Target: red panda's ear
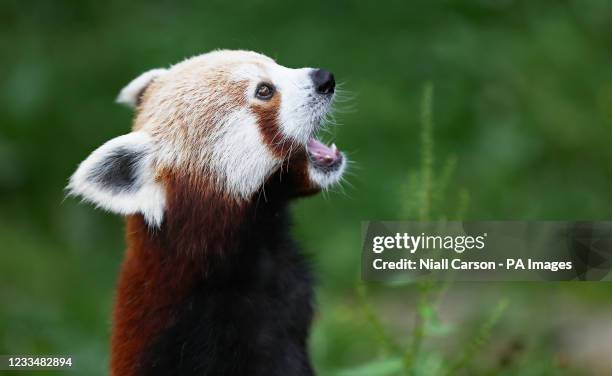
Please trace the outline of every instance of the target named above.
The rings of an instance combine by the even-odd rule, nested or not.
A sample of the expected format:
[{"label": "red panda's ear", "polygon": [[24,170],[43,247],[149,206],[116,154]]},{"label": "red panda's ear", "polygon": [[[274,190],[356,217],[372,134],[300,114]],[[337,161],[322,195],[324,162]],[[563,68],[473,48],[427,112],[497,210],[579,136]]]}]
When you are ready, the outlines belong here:
[{"label": "red panda's ear", "polygon": [[139,213],[143,214],[147,222],[152,226],[159,226],[162,222],[165,203],[165,191],[162,185],[157,181],[153,165],[153,144],[150,136],[140,130],[110,140],[94,151],[82,162],[71,178],[68,186],[69,194],[82,197],[84,201],[89,201],[102,208],[123,215]]},{"label": "red panda's ear", "polygon": [[146,89],[154,80],[167,72],[167,69],[163,69],[153,69],[145,72],[133,80],[121,90],[116,100],[119,103],[124,104],[132,108],[134,108],[138,106],[143,95]]}]

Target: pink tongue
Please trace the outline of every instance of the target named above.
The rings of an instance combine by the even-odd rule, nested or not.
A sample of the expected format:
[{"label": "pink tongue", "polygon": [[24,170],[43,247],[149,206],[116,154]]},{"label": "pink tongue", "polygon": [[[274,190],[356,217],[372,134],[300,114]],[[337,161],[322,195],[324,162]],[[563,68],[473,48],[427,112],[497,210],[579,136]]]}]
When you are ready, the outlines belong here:
[{"label": "pink tongue", "polygon": [[308,146],[308,150],[313,154],[317,156],[323,156],[327,155],[332,156],[335,154],[333,150],[329,147],[323,143],[313,138],[309,140],[307,146]]},{"label": "pink tongue", "polygon": [[339,150],[334,150],[323,143],[315,139],[310,139],[307,144],[307,147],[310,155],[318,161],[316,162],[326,165],[332,165],[338,158],[340,154]]}]

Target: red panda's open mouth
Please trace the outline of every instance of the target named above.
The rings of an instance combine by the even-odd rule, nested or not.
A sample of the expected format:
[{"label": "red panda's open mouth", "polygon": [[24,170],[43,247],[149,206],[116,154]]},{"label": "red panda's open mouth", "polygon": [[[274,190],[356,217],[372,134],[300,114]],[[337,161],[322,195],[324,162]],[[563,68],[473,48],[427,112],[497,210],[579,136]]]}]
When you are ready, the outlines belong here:
[{"label": "red panda's open mouth", "polygon": [[329,146],[318,140],[313,138],[311,138],[308,142],[306,147],[309,159],[315,168],[325,171],[331,171],[335,170],[341,166],[343,158],[343,154],[338,150],[335,144]]}]

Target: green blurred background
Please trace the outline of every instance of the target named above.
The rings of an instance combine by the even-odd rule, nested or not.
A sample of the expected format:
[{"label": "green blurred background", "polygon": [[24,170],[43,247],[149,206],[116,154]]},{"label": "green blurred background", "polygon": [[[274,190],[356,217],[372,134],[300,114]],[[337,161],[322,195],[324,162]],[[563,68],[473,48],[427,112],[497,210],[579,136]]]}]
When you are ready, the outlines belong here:
[{"label": "green blurred background", "polygon": [[[251,1],[247,2],[197,1],[4,1],[0,14],[0,296],[0,354],[72,354],[80,375],[107,374],[110,315],[114,285],[124,246],[122,219],[64,197],[63,187],[79,162],[104,141],[129,131],[132,112],[112,103],[119,90],[139,73],[217,48],[254,49],[289,67],[314,66],[333,70],[350,100],[339,103],[333,138],[355,163],[345,189],[295,204],[296,234],[317,265],[319,308],[311,340],[313,362],[321,375],[388,375],[372,364],[391,358],[374,323],[379,322],[402,345],[411,343],[419,290],[413,286],[396,287],[370,286],[368,299],[377,319],[364,315],[364,302],[358,299],[361,220],[410,218],[405,190],[409,176],[420,168],[419,105],[425,83],[435,86],[435,169],[442,169],[447,157],[456,157],[457,165],[441,215],[454,218],[458,197],[471,197],[466,219],[609,219],[612,184],[612,6],[609,0],[557,1],[480,0],[464,1]],[[450,285],[437,306],[441,330],[430,330],[419,356],[417,374],[428,375],[466,348],[501,297],[511,302],[483,345],[461,372],[468,374],[612,374],[612,287],[605,283],[465,284]]]}]

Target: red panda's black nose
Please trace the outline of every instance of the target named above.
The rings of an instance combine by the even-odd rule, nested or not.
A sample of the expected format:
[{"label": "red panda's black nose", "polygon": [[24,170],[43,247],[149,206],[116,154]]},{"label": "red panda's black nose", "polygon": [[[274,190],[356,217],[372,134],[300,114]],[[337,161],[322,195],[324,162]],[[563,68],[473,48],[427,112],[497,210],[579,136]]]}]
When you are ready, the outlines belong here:
[{"label": "red panda's black nose", "polygon": [[335,81],[334,77],[332,73],[326,70],[322,69],[314,69],[310,74],[314,84],[316,92],[320,94],[333,94],[335,89]]}]

